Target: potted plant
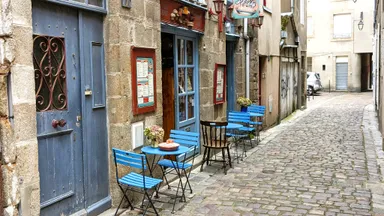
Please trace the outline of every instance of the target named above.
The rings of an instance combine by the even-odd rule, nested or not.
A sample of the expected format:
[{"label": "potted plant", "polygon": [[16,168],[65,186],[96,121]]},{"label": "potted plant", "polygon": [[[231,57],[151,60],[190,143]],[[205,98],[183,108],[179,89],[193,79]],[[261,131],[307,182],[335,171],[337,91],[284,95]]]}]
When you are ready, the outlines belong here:
[{"label": "potted plant", "polygon": [[159,143],[162,142],[163,142],[164,133],[164,129],[161,127],[157,125],[152,125],[154,126],[147,127],[145,128],[144,133],[144,134],[149,142],[151,147],[156,148],[157,148]]},{"label": "potted plant", "polygon": [[287,26],[289,22],[289,18],[290,20],[289,16],[283,16],[281,19],[281,37],[282,39],[286,39],[288,35],[287,34]]},{"label": "potted plant", "polygon": [[253,102],[249,99],[244,97],[239,97],[237,100],[237,105],[238,103],[241,107],[241,111],[243,112],[247,112],[247,107],[251,105],[252,103]]}]

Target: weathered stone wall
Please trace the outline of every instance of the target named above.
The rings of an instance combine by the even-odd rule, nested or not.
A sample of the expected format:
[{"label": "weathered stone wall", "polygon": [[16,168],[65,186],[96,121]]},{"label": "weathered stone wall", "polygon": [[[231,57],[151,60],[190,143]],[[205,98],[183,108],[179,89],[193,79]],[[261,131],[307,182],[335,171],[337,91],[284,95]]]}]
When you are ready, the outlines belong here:
[{"label": "weathered stone wall", "polygon": [[[0,76],[0,142],[2,150],[1,167],[3,178],[4,199],[3,206],[5,215],[39,215],[40,207],[39,184],[38,157],[38,151],[36,135],[35,98],[34,73],[32,59],[32,8],[31,1],[19,0],[2,0],[0,22],[0,63],[1,73],[11,73],[7,76]],[[14,121],[13,125],[10,123],[8,114],[7,93],[6,80],[11,76],[11,81],[12,91],[10,95],[13,103],[9,106],[13,109]]]},{"label": "weathered stone wall", "polygon": [[[132,150],[131,135],[131,124],[140,121],[144,121],[144,126],[153,125],[153,124],[162,125],[162,97],[161,93],[162,89],[161,84],[161,51],[160,10],[160,2],[155,0],[133,0],[131,9],[121,7],[121,0],[108,0],[108,6],[109,12],[105,19],[105,31],[107,87],[108,122],[109,142],[109,150],[114,147],[126,150]],[[131,46],[151,48],[156,49],[156,78],[157,106],[155,112],[144,114],[134,116],[132,110],[132,96],[131,63]],[[110,190],[114,206],[120,201],[121,193],[116,183],[115,172],[113,157],[110,157]]]},{"label": "weathered stone wall", "polygon": [[[226,38],[225,31],[219,33],[217,18],[216,16],[209,17],[207,13],[206,17],[205,28],[204,36],[201,37],[199,41],[199,63],[200,97],[200,120],[214,120],[221,121],[225,120],[227,103],[222,104],[218,105],[214,105],[213,98],[213,89],[214,85],[213,81],[214,75],[215,63],[222,64],[226,64]],[[214,8],[212,1],[208,1],[208,8]]]}]

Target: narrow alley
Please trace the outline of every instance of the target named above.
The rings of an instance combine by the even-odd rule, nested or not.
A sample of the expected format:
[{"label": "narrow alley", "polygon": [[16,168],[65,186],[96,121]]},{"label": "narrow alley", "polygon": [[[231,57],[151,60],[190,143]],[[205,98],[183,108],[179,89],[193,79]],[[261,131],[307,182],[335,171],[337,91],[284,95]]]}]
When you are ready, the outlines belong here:
[{"label": "narrow alley", "polygon": [[[384,214],[379,208],[384,199],[382,186],[378,188],[372,188],[381,179],[376,165],[375,148],[373,140],[363,133],[363,128],[367,127],[375,122],[371,93],[358,94],[329,93],[323,93],[324,95],[311,101],[307,110],[290,120],[268,131],[260,145],[249,152],[248,157],[242,162],[234,164],[234,168],[229,170],[226,176],[219,168],[221,164],[212,164],[209,170],[201,172],[196,168],[192,173],[192,183],[194,192],[191,196],[188,191],[187,204],[181,203],[177,205],[180,209],[174,215],[301,215],[363,215]],[[171,213],[168,204],[158,204],[159,208],[164,209],[160,215],[167,215]],[[370,157],[365,156],[369,150]]]}]

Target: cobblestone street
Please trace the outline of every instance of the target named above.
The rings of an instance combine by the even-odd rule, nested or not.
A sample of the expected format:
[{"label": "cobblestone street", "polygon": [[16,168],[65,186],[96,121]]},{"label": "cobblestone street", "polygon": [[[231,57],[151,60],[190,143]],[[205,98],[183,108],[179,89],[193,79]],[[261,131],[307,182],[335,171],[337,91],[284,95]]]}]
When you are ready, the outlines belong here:
[{"label": "cobblestone street", "polygon": [[[286,119],[279,125],[263,133],[260,145],[248,151],[248,157],[240,163],[234,162],[234,168],[228,170],[228,174],[224,175],[219,163],[210,165],[201,172],[199,168],[194,170],[191,175],[191,183],[194,190],[192,195],[187,191],[187,203],[176,203],[176,215],[310,215],[384,215],[384,187],[381,181],[383,155],[381,149],[381,137],[377,129],[377,122],[370,93],[354,94],[330,93],[324,93],[309,102],[307,110],[301,111]],[[156,203],[161,215],[171,215],[172,203],[161,203]],[[172,201],[161,197],[160,201]],[[135,212],[126,212],[130,215]]]},{"label": "cobblestone street", "polygon": [[[347,95],[334,95],[321,101],[316,99],[310,102],[308,111],[301,116],[291,122],[279,126],[271,133],[272,138],[265,138],[263,142],[251,152],[245,160],[239,164],[235,163],[234,168],[229,170],[227,175],[213,168],[200,172],[196,169],[192,174],[192,183],[195,195],[191,195],[186,204],[177,204],[180,208],[175,215],[324,215],[372,215],[377,210],[372,207],[372,191],[368,186],[371,174],[369,169],[374,168],[370,166],[366,158],[363,140],[362,126],[364,107],[371,103],[371,94],[349,94]],[[373,171],[374,180],[379,180],[378,176],[374,176],[377,169]],[[168,210],[164,210],[161,214],[169,214]],[[211,167],[220,167],[219,163]],[[162,209],[169,209],[170,205]],[[380,199],[380,195],[374,196]]]}]

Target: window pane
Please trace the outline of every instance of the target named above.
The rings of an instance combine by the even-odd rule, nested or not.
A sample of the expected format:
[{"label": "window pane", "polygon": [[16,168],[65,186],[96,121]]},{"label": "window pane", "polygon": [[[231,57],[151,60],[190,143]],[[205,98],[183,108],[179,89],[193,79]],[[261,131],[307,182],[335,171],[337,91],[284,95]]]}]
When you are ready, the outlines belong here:
[{"label": "window pane", "polygon": [[351,15],[349,14],[341,14],[339,15],[334,15],[334,38],[350,38],[351,36],[352,29],[351,28]]},{"label": "window pane", "polygon": [[88,0],[88,3],[91,5],[102,7],[103,5],[103,0]]},{"label": "window pane", "polygon": [[76,2],[85,3],[85,0],[72,0]]},{"label": "window pane", "polygon": [[193,65],[193,42],[191,41],[187,41],[187,64],[189,65]]},{"label": "window pane", "polygon": [[65,65],[66,65],[65,52],[65,43],[64,39],[65,38],[35,35],[34,38],[33,51],[33,55],[35,75],[35,85],[36,107],[37,112],[53,110],[67,110],[66,70]]},{"label": "window pane", "polygon": [[179,69],[178,74],[178,83],[179,93],[185,93],[185,68],[179,68],[178,71]]},{"label": "window pane", "polygon": [[178,64],[180,65],[184,65],[185,63],[185,53],[184,40],[180,39],[178,39],[177,47],[178,51]]},{"label": "window pane", "polygon": [[182,122],[180,121],[185,121],[186,119],[186,96],[183,96],[179,97],[179,121]]},{"label": "window pane", "polygon": [[189,95],[188,98],[188,119],[194,118],[194,105],[195,107],[194,95]]},{"label": "window pane", "polygon": [[188,91],[193,91],[194,80],[193,77],[194,79],[193,73],[194,75],[193,71],[194,73],[194,68],[187,68],[187,79]]}]

